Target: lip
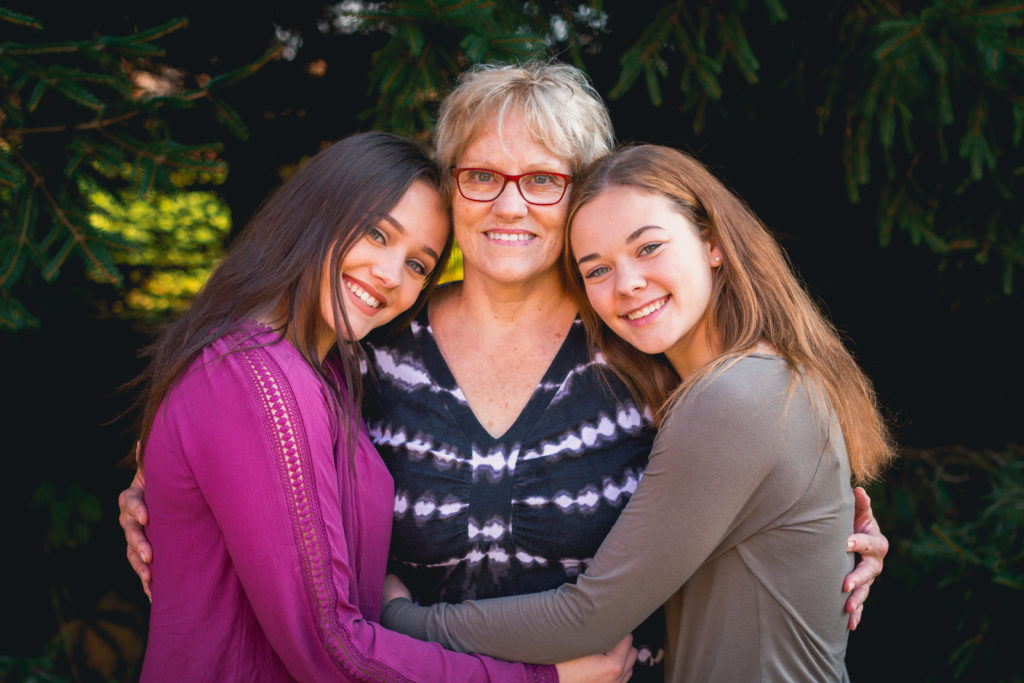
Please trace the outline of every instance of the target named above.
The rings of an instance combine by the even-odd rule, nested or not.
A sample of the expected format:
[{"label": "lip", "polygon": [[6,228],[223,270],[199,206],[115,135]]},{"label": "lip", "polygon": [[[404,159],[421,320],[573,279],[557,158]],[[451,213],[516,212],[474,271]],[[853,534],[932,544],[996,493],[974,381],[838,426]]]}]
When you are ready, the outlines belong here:
[{"label": "lip", "polygon": [[[350,301],[354,304],[355,308],[366,315],[376,315],[389,306],[389,304],[386,297],[377,290],[366,283],[356,278],[346,275],[342,275],[344,288]],[[363,302],[352,290],[349,286],[349,283],[356,285],[380,303],[378,307],[374,308]]]},{"label": "lip", "polygon": [[[652,323],[665,310],[671,295],[666,295],[647,302],[624,313],[619,316],[624,322],[632,326],[643,326]],[[648,307],[657,305],[658,308],[639,318],[631,319],[628,316],[643,310]]]},{"label": "lip", "polygon": [[[523,230],[511,230],[495,229],[485,231],[484,235],[489,243],[501,246],[516,247],[521,247],[532,243],[538,236],[531,232]],[[513,239],[503,238],[498,236],[509,236]]]}]

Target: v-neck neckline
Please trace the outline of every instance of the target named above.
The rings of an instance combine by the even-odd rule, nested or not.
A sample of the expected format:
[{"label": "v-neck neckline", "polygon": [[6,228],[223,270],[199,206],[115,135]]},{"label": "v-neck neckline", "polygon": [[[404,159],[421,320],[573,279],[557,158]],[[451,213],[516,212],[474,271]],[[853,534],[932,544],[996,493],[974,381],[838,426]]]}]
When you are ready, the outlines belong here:
[{"label": "v-neck neckline", "polygon": [[[564,366],[572,359],[575,345],[584,343],[582,326],[579,316],[575,317],[539,384],[509,428],[499,436],[492,436],[482,424],[469,405],[438,345],[428,314],[427,306],[422,312],[422,321],[429,334],[418,335],[418,344],[428,371],[440,385],[452,387],[454,391],[440,393],[448,410],[471,443],[479,447],[490,448],[498,444],[515,444],[527,441],[532,429],[556,394],[568,371]],[[544,386],[557,385],[550,391],[543,391]]]}]

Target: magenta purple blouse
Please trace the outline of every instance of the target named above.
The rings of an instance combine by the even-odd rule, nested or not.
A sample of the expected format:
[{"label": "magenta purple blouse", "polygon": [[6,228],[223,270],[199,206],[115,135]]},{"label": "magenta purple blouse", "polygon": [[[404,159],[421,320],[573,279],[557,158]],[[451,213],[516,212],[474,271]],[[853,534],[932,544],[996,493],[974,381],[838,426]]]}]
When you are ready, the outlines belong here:
[{"label": "magenta purple blouse", "polygon": [[[166,398],[154,422],[143,462],[150,522],[146,533],[154,548],[150,633],[141,680],[204,681],[362,680],[379,681],[558,681],[554,668],[501,662],[484,657],[459,654],[384,629],[379,623],[394,496],[392,479],[360,424],[357,450],[351,454],[328,392],[297,350],[271,333],[255,330],[217,340],[200,355]],[[268,346],[238,350],[257,342]]]}]

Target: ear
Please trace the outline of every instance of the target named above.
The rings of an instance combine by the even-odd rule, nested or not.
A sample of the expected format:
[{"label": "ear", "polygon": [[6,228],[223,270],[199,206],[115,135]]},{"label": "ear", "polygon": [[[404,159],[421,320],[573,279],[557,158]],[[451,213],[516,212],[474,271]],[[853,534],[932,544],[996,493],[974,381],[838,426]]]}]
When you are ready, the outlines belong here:
[{"label": "ear", "polygon": [[706,242],[708,253],[709,264],[712,269],[716,269],[722,265],[724,261],[724,257],[719,246],[715,240],[710,240]]}]

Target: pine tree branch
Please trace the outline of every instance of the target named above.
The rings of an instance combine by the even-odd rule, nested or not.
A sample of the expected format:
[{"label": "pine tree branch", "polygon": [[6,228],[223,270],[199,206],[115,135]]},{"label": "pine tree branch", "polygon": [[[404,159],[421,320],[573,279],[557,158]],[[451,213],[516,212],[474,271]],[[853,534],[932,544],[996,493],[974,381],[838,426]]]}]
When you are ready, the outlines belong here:
[{"label": "pine tree branch", "polygon": [[82,251],[97,270],[109,283],[116,284],[121,279],[115,274],[110,272],[88,248],[86,244],[88,238],[85,233],[81,230],[67,217],[66,213],[49,191],[44,180],[20,153],[17,149],[11,148],[11,152],[18,160],[27,173],[33,178],[35,187],[37,187],[47,202],[53,214],[61,225],[71,234],[73,242]]},{"label": "pine tree branch", "polygon": [[[62,124],[29,128],[11,129],[6,132],[10,135],[24,136],[45,133],[58,133],[73,130],[77,131],[98,130],[129,119],[139,114],[141,109],[134,110],[106,118],[98,118],[91,121],[75,124]],[[0,133],[5,132],[0,127]]]},{"label": "pine tree branch", "polygon": [[[21,257],[22,251],[26,246],[28,242],[28,232],[30,225],[29,219],[30,211],[28,205],[22,213],[22,217],[19,235],[15,252],[12,257],[7,271],[0,275],[0,290],[2,290],[8,279],[16,270]],[[31,201],[32,194],[30,190],[26,199],[26,204]]]}]

